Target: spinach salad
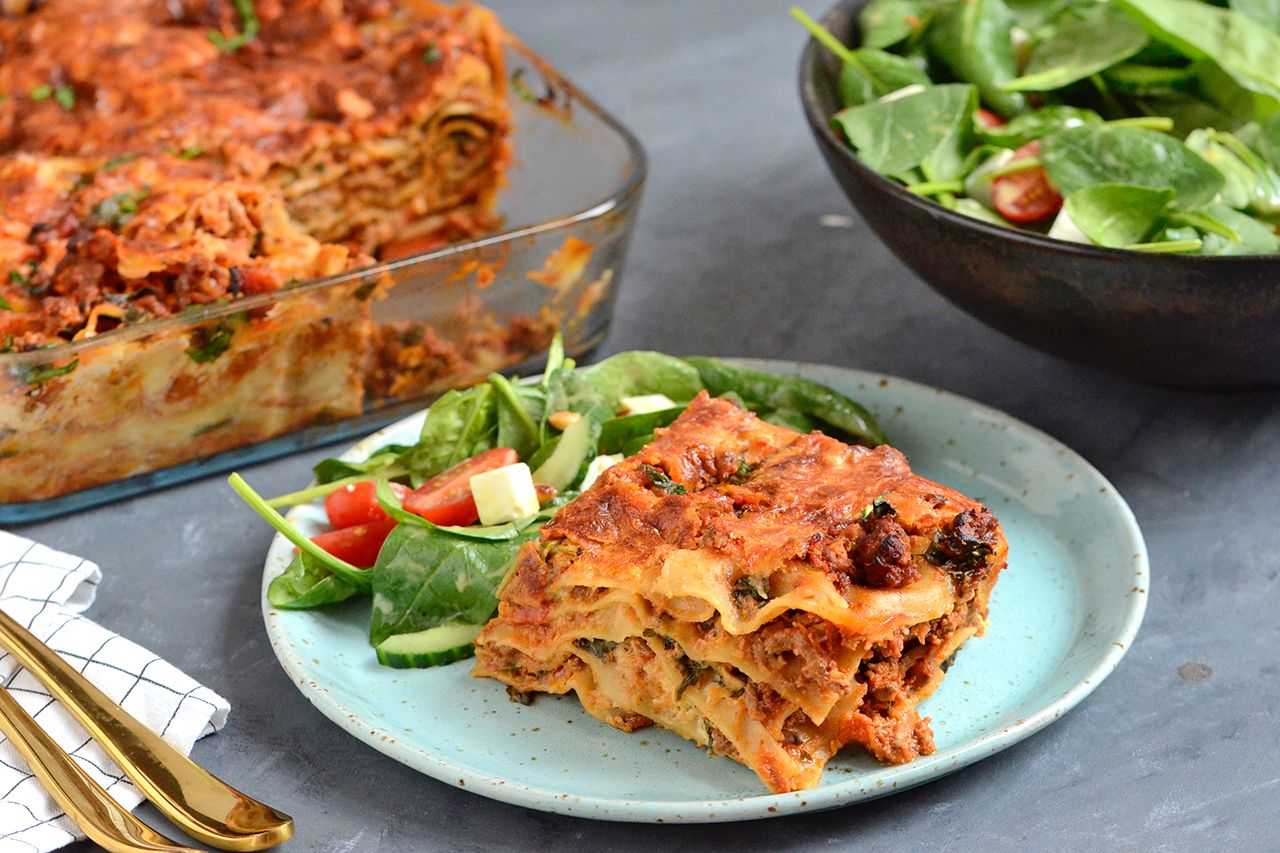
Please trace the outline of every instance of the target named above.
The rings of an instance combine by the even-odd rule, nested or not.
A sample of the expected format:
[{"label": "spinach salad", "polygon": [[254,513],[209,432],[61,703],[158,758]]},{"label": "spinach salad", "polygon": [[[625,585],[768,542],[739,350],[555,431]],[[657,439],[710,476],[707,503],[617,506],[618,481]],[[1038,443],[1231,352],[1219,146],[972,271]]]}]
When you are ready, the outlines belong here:
[{"label": "spinach salad", "polygon": [[860,11],[861,46],[848,48],[798,8],[791,13],[843,62],[837,88],[843,106],[830,121],[866,166],[955,211],[993,224],[1036,231],[1058,239],[1142,251],[1212,255],[1266,254],[1280,251],[1276,228],[1280,220],[1280,3],[1252,0],[871,0]]},{"label": "spinach salad", "polygon": [[[824,386],[803,379],[779,377],[710,358],[679,358],[646,350],[621,353],[588,367],[577,368],[555,339],[545,371],[537,382],[515,382],[495,373],[484,383],[446,393],[428,409],[417,444],[383,446],[358,463],[328,458],[314,467],[315,486],[271,500],[263,499],[236,473],[229,480],[235,491],[299,549],[286,569],[268,585],[268,602],[278,609],[313,609],[360,597],[371,600],[369,640],[382,664],[401,667],[433,666],[471,655],[471,642],[497,609],[497,594],[522,544],[537,537],[542,525],[577,495],[602,467],[636,452],[654,438],[654,430],[670,424],[700,391],[727,397],[770,422],[805,432],[820,430],[841,440],[875,446],[886,440],[872,417],[858,404]],[[525,514],[496,524],[477,523],[478,475],[497,476],[526,464],[539,494]],[[322,500],[335,530],[309,538],[279,514],[278,508]]]}]

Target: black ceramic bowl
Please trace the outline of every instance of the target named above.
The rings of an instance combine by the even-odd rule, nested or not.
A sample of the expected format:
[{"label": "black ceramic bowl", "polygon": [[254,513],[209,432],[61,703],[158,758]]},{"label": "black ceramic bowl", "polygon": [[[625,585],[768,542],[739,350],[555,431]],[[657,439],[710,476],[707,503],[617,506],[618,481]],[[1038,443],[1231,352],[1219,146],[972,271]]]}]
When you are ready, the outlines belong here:
[{"label": "black ceramic bowl", "polygon": [[[1065,359],[1107,367],[1161,384],[1216,389],[1280,386],[1280,255],[1221,257],[1150,254],[1076,244],[986,224],[909,193],[905,188],[865,167],[828,122],[840,106],[836,90],[839,62],[810,39],[799,64],[801,95],[807,119],[831,171],[863,218],[897,256],[944,297],[982,321],[1020,341]],[[846,44],[858,44],[857,14],[867,0],[845,0],[825,15],[822,23]]]}]

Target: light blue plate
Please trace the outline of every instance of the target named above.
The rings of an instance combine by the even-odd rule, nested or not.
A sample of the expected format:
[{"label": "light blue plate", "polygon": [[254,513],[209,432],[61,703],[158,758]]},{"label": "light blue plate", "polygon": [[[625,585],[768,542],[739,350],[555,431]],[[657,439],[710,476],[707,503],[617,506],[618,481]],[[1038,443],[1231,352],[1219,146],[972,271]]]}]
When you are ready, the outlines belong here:
[{"label": "light blue plate", "polygon": [[[819,787],[791,794],[769,795],[753,772],[728,759],[708,755],[675,735],[655,727],[626,735],[587,716],[573,697],[541,697],[529,708],[509,701],[502,684],[471,678],[469,661],[431,670],[393,670],[378,665],[367,642],[368,604],[354,601],[325,611],[279,612],[265,603],[265,585],[286,566],[293,548],[278,536],[265,561],[263,606],[268,634],[282,665],[307,697],[332,721],[383,753],[448,784],[520,806],[590,818],[653,822],[702,822],[750,819],[835,807],[892,793],[955,771],[1031,735],[1082,701],[1118,665],[1139,627],[1147,600],[1148,562],[1143,537],[1127,504],[1097,471],[1068,447],[1007,415],[943,391],[876,374],[834,367],[773,362],[745,362],[777,374],[796,374],[824,383],[866,404],[918,473],[985,502],[1000,518],[1010,543],[1009,565],[993,592],[988,633],[966,643],[939,690],[922,706],[936,733],[937,753],[902,766],[883,767],[852,746],[830,763]],[[413,443],[422,422],[419,415],[387,428],[352,448],[346,456],[358,458],[388,442]],[[301,507],[290,516],[305,529],[325,529],[319,507]]]}]

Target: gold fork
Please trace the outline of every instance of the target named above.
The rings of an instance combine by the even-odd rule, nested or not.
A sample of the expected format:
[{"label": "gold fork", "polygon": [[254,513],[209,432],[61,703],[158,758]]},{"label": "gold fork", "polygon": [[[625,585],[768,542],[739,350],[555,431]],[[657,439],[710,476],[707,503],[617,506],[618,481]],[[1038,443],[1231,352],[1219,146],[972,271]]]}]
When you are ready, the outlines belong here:
[{"label": "gold fork", "polygon": [[142,823],[110,797],[39,725],[18,703],[5,687],[0,687],[0,729],[26,761],[35,776],[76,825],[92,840],[111,853],[138,853],[142,851],[158,853],[199,853],[191,848],[179,845]]},{"label": "gold fork", "polygon": [[132,717],[16,621],[0,610],[0,646],[12,653],[16,660],[45,686],[103,748],[160,812],[197,840],[216,848],[234,851],[261,850],[288,841],[295,829],[291,817],[246,795],[213,776]]}]

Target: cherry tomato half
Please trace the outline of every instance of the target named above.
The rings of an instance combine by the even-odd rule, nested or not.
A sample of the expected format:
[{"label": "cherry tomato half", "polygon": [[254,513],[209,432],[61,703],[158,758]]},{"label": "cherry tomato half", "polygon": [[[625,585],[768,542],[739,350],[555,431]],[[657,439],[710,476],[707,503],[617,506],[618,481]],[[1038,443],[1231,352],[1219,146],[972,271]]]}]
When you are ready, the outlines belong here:
[{"label": "cherry tomato half", "polygon": [[984,108],[979,108],[975,114],[975,120],[977,124],[986,129],[992,129],[1000,127],[1006,124],[1005,120],[993,112]]},{"label": "cherry tomato half", "polygon": [[381,547],[392,529],[396,526],[396,522],[388,518],[384,521],[378,521],[323,533],[312,538],[313,542],[327,552],[359,568],[369,568],[375,564]]},{"label": "cherry tomato half", "polygon": [[404,509],[439,525],[465,525],[472,524],[479,520],[479,514],[470,490],[470,478],[478,474],[519,462],[517,452],[509,448],[496,448],[481,453],[452,467],[428,481],[403,500]]},{"label": "cherry tomato half", "polygon": [[[378,502],[373,480],[346,485],[326,497],[324,505],[330,524],[337,530],[362,524],[385,520],[390,518]],[[411,491],[408,487],[394,482],[389,484],[392,490],[402,501]]]},{"label": "cherry tomato half", "polygon": [[[1045,169],[1041,165],[998,177],[991,184],[992,201],[998,212],[1009,221],[1021,224],[1041,222],[1057,214],[1063,204],[1063,199],[1051,182]],[[1039,156],[1040,140],[1033,140],[1015,151],[1014,160]]]}]

